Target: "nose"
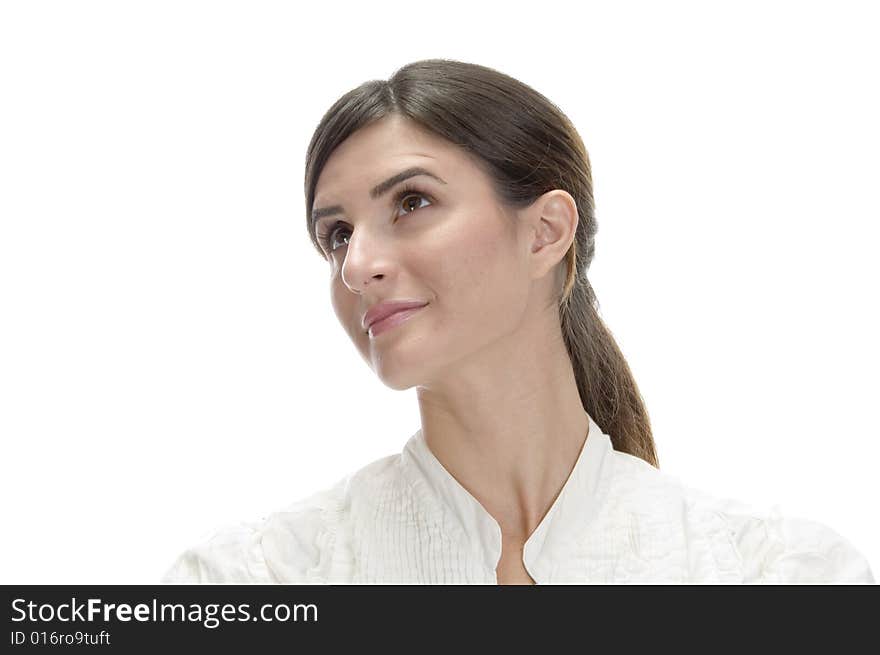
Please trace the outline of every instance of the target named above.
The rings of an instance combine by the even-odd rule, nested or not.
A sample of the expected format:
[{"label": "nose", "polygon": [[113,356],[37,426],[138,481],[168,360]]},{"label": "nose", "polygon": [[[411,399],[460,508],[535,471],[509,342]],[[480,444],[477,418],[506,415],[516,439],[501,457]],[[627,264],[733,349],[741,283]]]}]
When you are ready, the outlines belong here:
[{"label": "nose", "polygon": [[368,285],[375,281],[384,279],[389,273],[393,266],[392,249],[383,244],[383,239],[377,236],[371,237],[362,228],[356,236],[352,235],[347,245],[341,270],[341,277],[346,286],[354,293],[362,293]]}]

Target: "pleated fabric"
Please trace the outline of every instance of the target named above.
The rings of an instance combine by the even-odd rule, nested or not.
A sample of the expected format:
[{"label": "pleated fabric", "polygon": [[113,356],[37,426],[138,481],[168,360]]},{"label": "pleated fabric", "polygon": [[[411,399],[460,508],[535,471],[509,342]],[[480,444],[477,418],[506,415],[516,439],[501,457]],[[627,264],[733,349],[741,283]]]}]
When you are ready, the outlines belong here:
[{"label": "pleated fabric", "polygon": [[[876,583],[866,558],[844,537],[825,524],[801,517],[784,516],[777,505],[767,510],[692,488],[640,459],[614,450],[609,438],[590,417],[588,434],[573,470],[550,509],[524,545],[523,564],[537,584],[607,584]],[[409,438],[401,452],[375,461],[330,486],[260,519],[222,526],[211,536],[181,553],[160,580],[168,583],[396,584],[497,584],[496,569],[501,553],[501,530],[494,518],[435,458],[419,429]]]}]

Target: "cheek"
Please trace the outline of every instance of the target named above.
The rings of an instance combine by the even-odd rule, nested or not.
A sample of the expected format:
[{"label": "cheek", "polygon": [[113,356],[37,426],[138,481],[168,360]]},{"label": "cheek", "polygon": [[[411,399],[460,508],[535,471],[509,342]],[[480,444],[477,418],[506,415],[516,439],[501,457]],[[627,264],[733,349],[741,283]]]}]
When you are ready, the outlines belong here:
[{"label": "cheek", "polygon": [[331,303],[335,314],[338,320],[343,323],[345,322],[344,318],[345,314],[344,297],[338,287],[338,283],[334,280],[331,284],[330,294],[331,292]]},{"label": "cheek", "polygon": [[497,221],[504,219],[487,220],[485,216],[471,216],[465,223],[471,226],[483,225],[482,229],[458,229],[454,236],[445,241],[435,257],[440,299],[449,301],[444,303],[444,314],[467,323],[486,324],[488,316],[495,318],[521,303],[523,285],[517,274],[518,265],[513,256],[514,250]]},{"label": "cheek", "polygon": [[345,329],[351,338],[356,340],[359,336],[366,336],[361,327],[361,316],[357,315],[358,307],[358,298],[353,294],[338,280],[333,280],[331,292],[331,300],[334,312],[339,322]]}]

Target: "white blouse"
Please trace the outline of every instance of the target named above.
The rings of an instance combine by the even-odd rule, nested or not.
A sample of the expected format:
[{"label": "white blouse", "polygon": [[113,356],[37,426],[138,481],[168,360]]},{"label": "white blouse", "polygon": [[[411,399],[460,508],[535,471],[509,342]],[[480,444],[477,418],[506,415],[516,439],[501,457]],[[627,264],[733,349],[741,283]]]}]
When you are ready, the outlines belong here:
[{"label": "white blouse", "polygon": [[[846,539],[826,525],[809,519],[780,516],[777,506],[764,513],[735,500],[717,498],[681,484],[678,479],[633,456],[614,450],[610,439],[590,417],[588,435],[571,474],[548,512],[525,543],[522,563],[537,584],[642,583],[875,583],[868,561]],[[411,584],[497,584],[496,570],[502,550],[501,531],[496,521],[432,454],[420,430],[411,436],[401,452],[375,461],[325,489],[258,520],[223,527],[210,538],[182,553],[160,580],[169,583]]]}]

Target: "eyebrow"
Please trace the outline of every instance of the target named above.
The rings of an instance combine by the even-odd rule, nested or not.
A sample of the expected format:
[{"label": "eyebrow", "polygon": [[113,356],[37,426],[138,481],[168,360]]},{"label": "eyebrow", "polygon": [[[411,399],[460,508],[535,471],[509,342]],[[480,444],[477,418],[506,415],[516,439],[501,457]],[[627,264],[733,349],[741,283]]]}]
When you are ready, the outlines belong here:
[{"label": "eyebrow", "polygon": [[[397,184],[412,177],[420,175],[425,175],[434,179],[443,184],[447,183],[431,172],[421,167],[411,167],[396,174],[375,186],[370,192],[370,197],[375,200],[386,193]],[[345,212],[342,205],[334,205],[313,210],[311,219],[313,225],[320,219],[327,216]]]}]

